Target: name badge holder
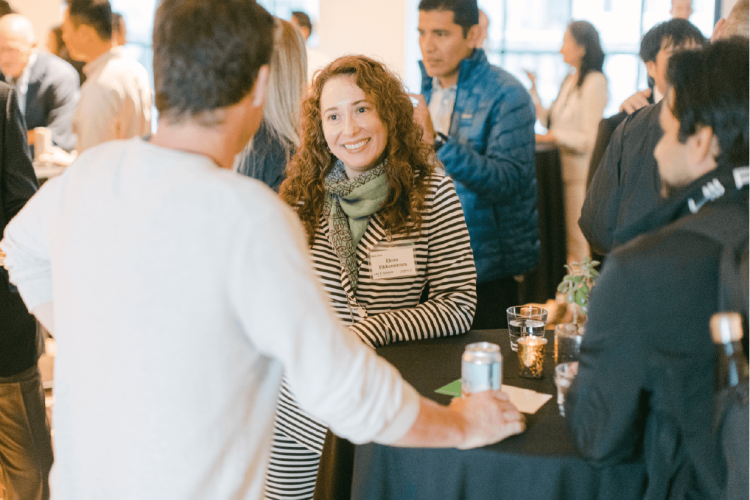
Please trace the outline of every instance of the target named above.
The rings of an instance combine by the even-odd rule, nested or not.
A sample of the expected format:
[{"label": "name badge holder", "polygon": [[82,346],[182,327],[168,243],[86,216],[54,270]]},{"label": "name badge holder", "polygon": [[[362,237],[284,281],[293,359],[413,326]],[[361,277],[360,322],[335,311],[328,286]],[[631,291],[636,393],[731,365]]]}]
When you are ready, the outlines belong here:
[{"label": "name badge holder", "polygon": [[374,280],[379,281],[394,278],[416,276],[418,275],[414,253],[415,245],[411,242],[403,242],[399,243],[387,242],[381,242],[371,250],[369,256],[372,275]]}]

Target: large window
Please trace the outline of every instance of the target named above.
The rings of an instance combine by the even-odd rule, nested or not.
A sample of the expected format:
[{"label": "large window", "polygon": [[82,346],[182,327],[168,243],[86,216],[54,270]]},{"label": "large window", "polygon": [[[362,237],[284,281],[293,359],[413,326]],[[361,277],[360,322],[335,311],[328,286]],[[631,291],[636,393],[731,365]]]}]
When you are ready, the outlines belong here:
[{"label": "large window", "polygon": [[258,0],[258,3],[265,7],[269,12],[282,19],[290,20],[292,11],[302,11],[306,13],[310,16],[313,26],[313,31],[307,44],[312,47],[317,47],[318,43],[318,36],[315,27],[319,20],[319,8],[320,0]]},{"label": "large window", "polygon": [[[479,5],[489,16],[490,26],[486,48],[491,62],[508,70],[529,86],[525,70],[536,72],[538,92],[544,104],[549,105],[556,97],[561,83],[568,70],[558,52],[568,23],[572,20],[585,20],[591,22],[599,32],[605,54],[604,72],[609,80],[609,102],[604,116],[616,113],[621,102],[637,90],[646,88],[646,70],[638,55],[641,36],[656,24],[670,19],[671,0],[526,0],[522,2],[510,0],[479,0]],[[690,19],[707,37],[711,35],[714,23],[715,0],[693,0],[693,13]]]},{"label": "large window", "polygon": [[[152,42],[153,18],[159,0],[110,0],[113,12],[119,12],[124,17],[127,29],[127,43],[124,48],[126,54],[140,62],[147,70],[153,89],[153,59]],[[319,16],[319,0],[258,0],[272,14],[284,19],[290,19],[292,11],[298,10],[305,11],[311,17],[313,24],[317,23]],[[153,118],[152,128],[155,129],[158,116],[154,107],[152,114]],[[313,33],[310,44],[317,45],[317,33]]]}]

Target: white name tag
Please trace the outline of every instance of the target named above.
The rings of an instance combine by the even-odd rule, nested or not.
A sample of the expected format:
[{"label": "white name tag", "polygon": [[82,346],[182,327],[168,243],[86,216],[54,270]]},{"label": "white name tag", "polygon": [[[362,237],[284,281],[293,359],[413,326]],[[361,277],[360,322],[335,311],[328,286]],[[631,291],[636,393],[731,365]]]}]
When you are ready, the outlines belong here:
[{"label": "white name tag", "polygon": [[370,259],[373,273],[373,279],[378,280],[399,277],[412,276],[416,276],[417,272],[414,254],[414,246],[406,247],[392,247],[377,249],[373,249],[370,255]]}]

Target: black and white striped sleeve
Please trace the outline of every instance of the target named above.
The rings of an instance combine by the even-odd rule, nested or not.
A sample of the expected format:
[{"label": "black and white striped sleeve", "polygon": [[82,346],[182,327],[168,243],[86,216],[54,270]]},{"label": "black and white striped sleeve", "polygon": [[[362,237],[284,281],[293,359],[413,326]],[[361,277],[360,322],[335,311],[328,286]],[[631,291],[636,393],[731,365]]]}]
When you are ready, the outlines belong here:
[{"label": "black and white striped sleeve", "polygon": [[461,334],[469,330],[476,308],[476,271],[464,214],[452,181],[449,177],[442,177],[437,180],[433,179],[434,184],[428,194],[422,229],[428,235],[427,279],[429,286],[429,296],[427,301],[414,307],[390,311],[370,316],[350,326],[350,330],[355,332],[366,344],[376,347],[395,342],[440,337]]}]

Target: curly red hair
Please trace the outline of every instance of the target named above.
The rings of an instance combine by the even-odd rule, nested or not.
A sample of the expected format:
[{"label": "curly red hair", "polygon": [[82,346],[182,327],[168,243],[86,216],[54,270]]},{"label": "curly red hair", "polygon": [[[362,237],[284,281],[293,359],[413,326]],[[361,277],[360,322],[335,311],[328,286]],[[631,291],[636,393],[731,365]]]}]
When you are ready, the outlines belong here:
[{"label": "curly red hair", "polygon": [[426,178],[435,171],[432,148],[422,140],[423,130],[413,119],[414,108],[399,78],[388,70],[384,64],[364,56],[345,56],[336,60],[317,73],[313,85],[301,105],[300,146],[287,167],[287,178],[280,187],[280,195],[283,200],[295,208],[305,228],[311,245],[322,214],[325,197],[325,179],[338,159],[329,151],[323,132],[320,105],[321,93],[326,83],[333,78],[343,76],[354,78],[356,85],[366,94],[386,129],[388,140],[386,149],[387,165],[388,195],[379,213],[386,229],[392,234],[408,231],[420,231],[422,220],[422,212],[427,191]]}]

